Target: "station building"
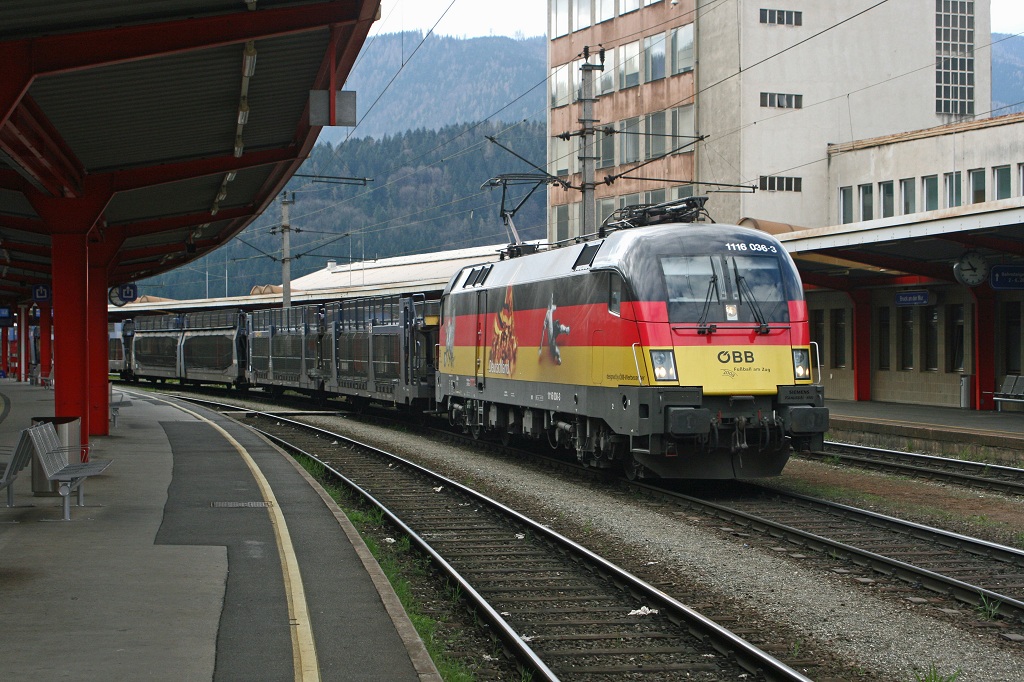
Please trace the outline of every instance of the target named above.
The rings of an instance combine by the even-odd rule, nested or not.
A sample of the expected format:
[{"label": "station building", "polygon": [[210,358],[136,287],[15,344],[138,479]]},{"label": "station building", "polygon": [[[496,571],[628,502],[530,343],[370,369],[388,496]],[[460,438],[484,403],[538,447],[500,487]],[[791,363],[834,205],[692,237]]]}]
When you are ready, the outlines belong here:
[{"label": "station building", "polygon": [[[1021,290],[1024,286],[1024,147],[1024,116],[992,116],[990,1],[876,2],[856,0],[828,4],[791,0],[759,4],[697,0],[549,0],[549,65],[551,72],[549,171],[577,188],[582,183],[580,155],[595,157],[598,222],[620,206],[708,194],[710,214],[718,222],[746,224],[776,233],[794,256],[805,282],[812,330],[820,358],[819,374],[829,397],[993,409],[998,386],[1022,370]],[[549,188],[549,239],[557,241],[582,235],[580,192]],[[595,86],[593,151],[580,147],[581,111],[583,48],[593,65],[605,58]]]}]

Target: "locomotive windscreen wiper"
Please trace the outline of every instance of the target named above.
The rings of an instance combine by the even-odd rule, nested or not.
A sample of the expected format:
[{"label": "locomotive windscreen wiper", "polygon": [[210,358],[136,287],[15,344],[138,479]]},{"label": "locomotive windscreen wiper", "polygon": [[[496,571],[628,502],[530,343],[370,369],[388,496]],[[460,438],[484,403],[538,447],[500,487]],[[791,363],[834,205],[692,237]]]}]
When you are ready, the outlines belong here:
[{"label": "locomotive windscreen wiper", "polygon": [[714,333],[718,327],[714,324],[708,325],[706,322],[709,312],[712,298],[712,292],[718,298],[717,282],[719,277],[713,273],[709,281],[705,302],[700,318],[698,320],[698,334],[703,335]]},{"label": "locomotive windscreen wiper", "polygon": [[738,267],[734,259],[733,264],[734,272],[738,287],[738,294],[741,302],[746,298],[750,306],[752,312],[758,325],[758,334],[768,334],[770,330],[763,312],[746,282],[745,278],[739,274]]}]

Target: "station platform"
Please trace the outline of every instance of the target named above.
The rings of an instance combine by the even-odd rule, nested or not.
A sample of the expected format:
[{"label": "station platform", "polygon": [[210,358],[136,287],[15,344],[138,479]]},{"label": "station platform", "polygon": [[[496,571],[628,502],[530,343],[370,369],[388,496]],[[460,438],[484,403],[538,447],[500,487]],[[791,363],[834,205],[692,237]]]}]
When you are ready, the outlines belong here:
[{"label": "station platform", "polygon": [[[0,675],[9,680],[397,680],[437,681],[441,679],[393,591],[347,518],[292,459],[249,430],[202,408],[172,404],[155,396],[125,394],[110,436],[93,438],[90,459],[113,460],[105,472],[85,482],[85,507],[71,506],[71,521],[62,521],[61,497],[34,489],[29,467],[14,481],[15,507],[6,507],[6,489],[0,496],[0,652]],[[0,446],[12,447],[33,418],[54,416],[53,391],[3,378],[0,383]]]},{"label": "station platform", "polygon": [[830,412],[830,425],[826,440],[911,451],[940,456],[988,461],[1009,466],[1024,466],[1024,411],[1005,409],[1001,411],[979,411],[957,408],[869,401],[825,400]]}]

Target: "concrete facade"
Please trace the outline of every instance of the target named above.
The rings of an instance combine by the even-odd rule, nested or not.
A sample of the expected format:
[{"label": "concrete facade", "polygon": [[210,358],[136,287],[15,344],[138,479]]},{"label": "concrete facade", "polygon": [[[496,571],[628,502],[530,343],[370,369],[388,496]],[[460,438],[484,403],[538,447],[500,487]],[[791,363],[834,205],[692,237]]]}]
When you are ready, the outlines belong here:
[{"label": "concrete facade", "polygon": [[[619,130],[635,118],[639,132],[639,162],[647,158],[646,148],[662,130],[650,114],[666,113],[670,148],[678,147],[687,131],[672,123],[682,117],[703,140],[684,152],[654,161],[633,174],[626,172],[636,164],[623,149],[629,131],[616,134],[614,164],[598,168],[597,178],[619,174],[656,180],[619,180],[596,188],[603,214],[625,203],[674,198],[691,193],[709,193],[711,214],[718,222],[737,222],[745,216],[811,227],[829,225],[833,212],[828,146],[989,116],[991,96],[990,24],[989,1],[895,0],[880,5],[872,0],[849,0],[839,3],[782,0],[760,3],[713,0],[548,0],[551,19],[549,54],[553,88],[549,119],[551,172],[579,185],[576,138],[560,141],[553,136],[580,128],[578,107],[572,95],[583,46],[603,46],[616,76],[613,90],[597,90],[596,126],[615,124]],[[550,238],[578,235],[579,192],[550,189]],[[675,64],[677,31],[693,26],[693,68],[680,71]],[[632,81],[623,76],[623,63],[635,53],[638,72]],[[722,186],[739,185],[759,190],[735,191]],[[659,44],[664,48],[664,67],[658,66]]]}]

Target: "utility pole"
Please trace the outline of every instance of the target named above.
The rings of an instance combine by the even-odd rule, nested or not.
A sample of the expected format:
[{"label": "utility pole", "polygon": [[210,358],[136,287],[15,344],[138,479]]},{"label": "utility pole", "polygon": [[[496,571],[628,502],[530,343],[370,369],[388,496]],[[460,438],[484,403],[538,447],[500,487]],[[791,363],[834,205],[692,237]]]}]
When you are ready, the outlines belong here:
[{"label": "utility pole", "polygon": [[282,307],[287,308],[291,307],[291,296],[290,279],[291,275],[290,238],[290,230],[289,207],[295,202],[294,192],[289,200],[287,191],[282,193],[282,262]]},{"label": "utility pole", "polygon": [[589,45],[583,49],[584,61],[581,67],[582,75],[581,117],[577,120],[581,125],[579,158],[582,166],[582,206],[581,235],[592,235],[597,233],[597,207],[595,189],[596,154],[595,139],[596,135],[594,125],[597,121],[594,117],[594,71],[604,71],[604,47],[599,50],[599,64],[589,63],[590,53]]}]

